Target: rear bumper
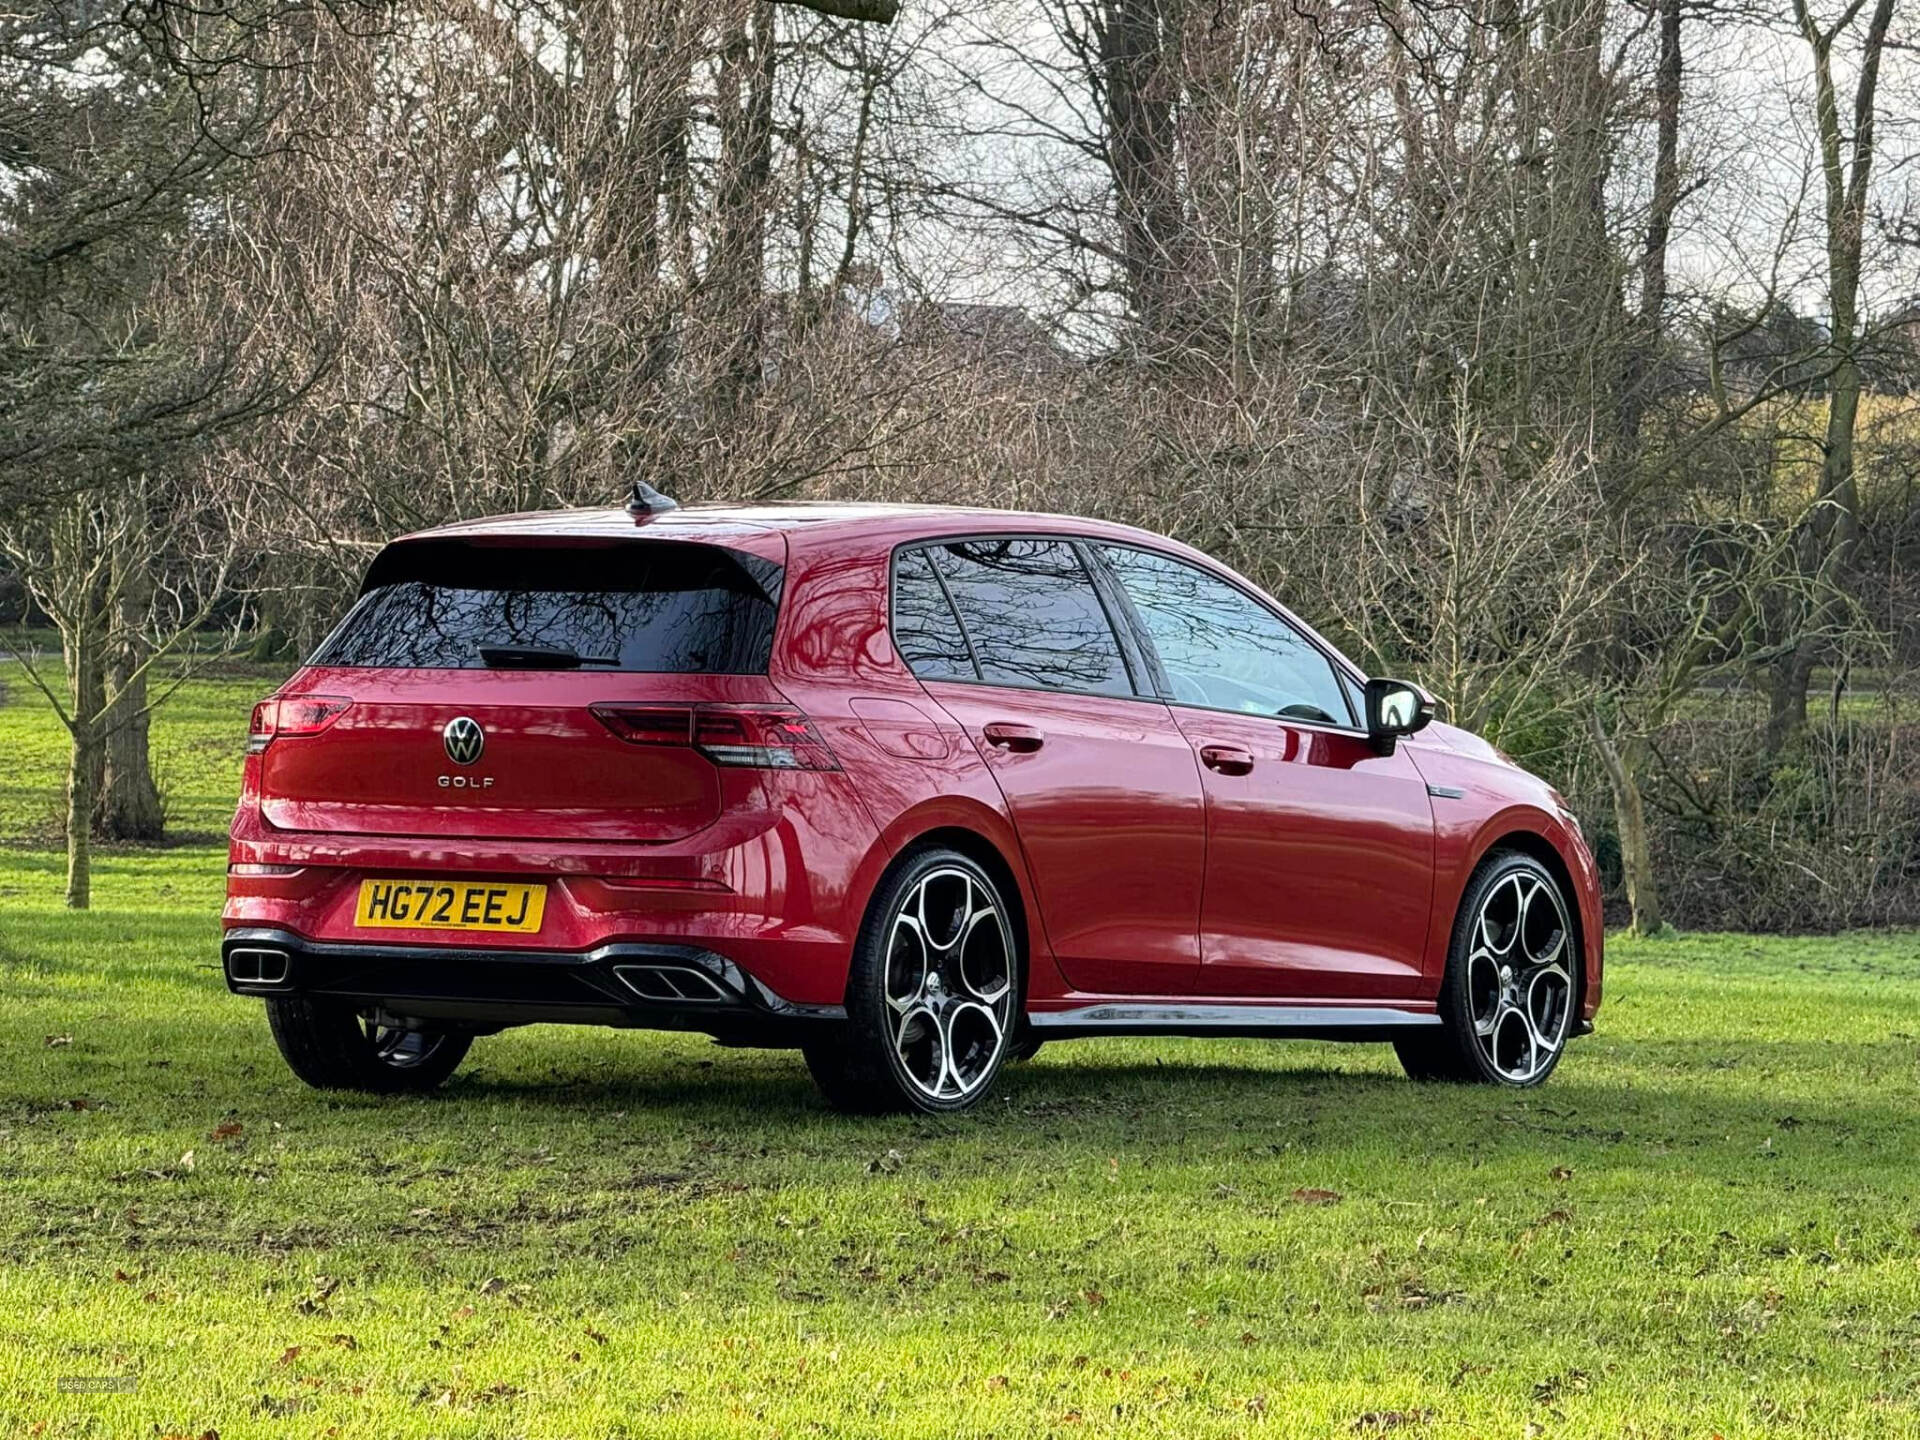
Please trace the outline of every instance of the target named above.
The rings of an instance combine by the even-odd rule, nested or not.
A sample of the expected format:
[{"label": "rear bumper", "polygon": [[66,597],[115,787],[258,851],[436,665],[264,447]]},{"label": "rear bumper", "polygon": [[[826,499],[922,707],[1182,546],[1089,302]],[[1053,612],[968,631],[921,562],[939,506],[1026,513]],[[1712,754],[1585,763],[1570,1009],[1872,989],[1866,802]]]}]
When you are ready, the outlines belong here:
[{"label": "rear bumper", "polygon": [[617,941],[584,952],[319,942],[276,927],[244,927],[228,930],[222,944],[223,974],[232,993],[261,997],[310,996],[338,999],[412,1019],[446,1022],[451,1028],[487,1030],[528,1023],[576,1023],[703,1032],[739,1044],[795,1045],[817,1027],[845,1019],[843,1006],[792,1003],[725,957],[694,945]]}]

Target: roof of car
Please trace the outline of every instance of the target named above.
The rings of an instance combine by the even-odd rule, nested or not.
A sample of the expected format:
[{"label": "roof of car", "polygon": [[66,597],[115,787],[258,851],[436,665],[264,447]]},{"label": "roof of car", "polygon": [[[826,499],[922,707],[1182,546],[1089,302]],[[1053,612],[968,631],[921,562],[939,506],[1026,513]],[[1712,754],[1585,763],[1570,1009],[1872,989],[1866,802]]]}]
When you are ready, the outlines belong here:
[{"label": "roof of car", "polygon": [[700,502],[638,518],[622,507],[536,511],[473,519],[414,533],[404,539],[501,537],[614,539],[644,534],[673,537],[718,539],[747,532],[804,531],[814,534],[858,530],[892,539],[926,535],[1013,530],[1071,533],[1168,543],[1163,537],[1123,524],[1080,517],[979,507],[828,501],[789,501],[760,503]]}]

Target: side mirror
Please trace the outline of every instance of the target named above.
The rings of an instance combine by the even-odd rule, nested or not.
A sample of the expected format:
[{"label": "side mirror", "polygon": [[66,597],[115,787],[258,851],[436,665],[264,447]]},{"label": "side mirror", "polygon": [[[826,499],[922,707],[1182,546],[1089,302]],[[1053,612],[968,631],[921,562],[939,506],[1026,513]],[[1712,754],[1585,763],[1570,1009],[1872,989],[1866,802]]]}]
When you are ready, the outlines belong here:
[{"label": "side mirror", "polygon": [[1414,733],[1426,727],[1434,717],[1434,699],[1424,688],[1408,682],[1379,678],[1368,680],[1365,689],[1366,724],[1369,736],[1377,752],[1383,755],[1392,754],[1398,737]]}]

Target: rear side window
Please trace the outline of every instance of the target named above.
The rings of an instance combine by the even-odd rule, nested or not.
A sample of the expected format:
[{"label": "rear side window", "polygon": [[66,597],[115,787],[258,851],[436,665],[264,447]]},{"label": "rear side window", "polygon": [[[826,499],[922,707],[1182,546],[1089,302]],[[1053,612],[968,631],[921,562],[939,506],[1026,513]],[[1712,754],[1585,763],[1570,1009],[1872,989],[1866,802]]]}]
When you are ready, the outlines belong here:
[{"label": "rear side window", "polygon": [[892,611],[893,636],[902,657],[917,677],[932,680],[974,680],[978,677],[960,627],[925,550],[901,551],[895,565]]},{"label": "rear side window", "polygon": [[314,665],[436,669],[486,669],[483,646],[573,652],[587,668],[632,672],[699,674],[764,674],[768,670],[783,571],[760,557],[709,545],[653,541],[591,547],[510,548],[451,542],[421,542],[393,547],[375,561],[361,599],[311,660]]},{"label": "rear side window", "polygon": [[1135,693],[1123,655],[1099,596],[1074,547],[1062,541],[1035,539],[978,539],[928,547],[926,551],[947,586],[984,683],[1128,697]]}]

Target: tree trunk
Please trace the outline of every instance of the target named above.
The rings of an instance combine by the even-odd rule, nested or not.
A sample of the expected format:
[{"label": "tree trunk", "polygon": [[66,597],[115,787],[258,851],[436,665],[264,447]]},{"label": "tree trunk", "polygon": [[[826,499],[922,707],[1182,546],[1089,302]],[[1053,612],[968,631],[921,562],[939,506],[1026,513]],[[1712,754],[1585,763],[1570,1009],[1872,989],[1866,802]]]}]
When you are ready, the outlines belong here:
[{"label": "tree trunk", "polygon": [[105,840],[157,841],[164,832],[164,808],[150,769],[150,717],[147,705],[147,676],[141,665],[145,658],[145,645],[129,641],[114,658],[108,677],[109,700],[103,746],[104,772],[93,815],[93,833]]},{"label": "tree trunk", "polygon": [[1767,741],[1775,752],[1806,725],[1808,691],[1818,647],[1845,617],[1841,592],[1859,543],[1859,505],[1854,466],[1854,444],[1862,382],[1856,355],[1860,334],[1859,298],[1864,227],[1874,146],[1878,72],[1895,0],[1877,0],[1862,42],[1850,137],[1841,120],[1830,54],[1840,30],[1820,31],[1804,0],[1796,0],[1795,12],[1813,59],[1816,121],[1824,186],[1829,332],[1826,353],[1832,367],[1820,482],[1814,510],[1806,520],[1808,544],[1802,563],[1802,578],[1814,582],[1823,594],[1815,601],[1807,633],[1775,663]]},{"label": "tree trunk", "polygon": [[160,839],[165,824],[162,803],[150,771],[147,663],[151,652],[144,634],[155,586],[151,557],[141,546],[149,530],[144,488],[128,490],[123,500],[137,522],[132,528],[116,530],[118,585],[111,601],[112,633],[104,659],[106,712],[102,736],[104,768],[93,817],[95,834],[106,839],[149,841]]},{"label": "tree trunk", "polygon": [[728,416],[759,386],[762,364],[766,212],[772,171],[773,107],[776,52],[775,14],[770,0],[748,0],[745,11],[724,42],[719,80],[721,124],[716,241],[706,280],[713,301],[722,354],[715,390],[718,414]]},{"label": "tree trunk", "polygon": [[66,839],[68,860],[66,904],[69,909],[83,910],[90,908],[91,868],[91,822],[97,791],[96,778],[105,763],[99,721],[80,720],[74,725],[67,788]]},{"label": "tree trunk", "polygon": [[1683,73],[1681,0],[1657,0],[1660,29],[1659,55],[1655,78],[1656,148],[1652,196],[1641,263],[1641,288],[1638,333],[1628,350],[1628,367],[1622,394],[1621,429],[1628,442],[1636,440],[1649,397],[1647,392],[1658,357],[1668,285],[1668,254],[1672,223],[1679,199],[1678,135]]},{"label": "tree trunk", "polygon": [[1609,734],[1597,713],[1589,718],[1592,737],[1609,782],[1621,850],[1623,874],[1632,916],[1631,929],[1636,935],[1648,935],[1662,928],[1664,921],[1654,868],[1651,840],[1636,771],[1644,759],[1644,744],[1634,739],[1618,745]]},{"label": "tree trunk", "polygon": [[[97,582],[90,593],[83,595],[74,625],[62,627],[62,648],[72,714],[77,720],[96,721],[106,708],[104,668],[101,650],[102,602],[101,587]],[[105,753],[96,746],[89,749],[88,795],[98,795],[104,780]]]},{"label": "tree trunk", "polygon": [[1186,219],[1177,175],[1176,102],[1179,90],[1179,20],[1177,0],[1109,0],[1098,8],[1094,25],[1102,84],[1099,90],[1107,165],[1114,184],[1121,253],[1130,307],[1155,353],[1193,341],[1182,318],[1187,254]]},{"label": "tree trunk", "polygon": [[1769,712],[1764,738],[1767,754],[1778,755],[1792,737],[1804,731],[1807,723],[1807,700],[1815,654],[1814,645],[1803,641],[1774,664],[1769,679]]}]

